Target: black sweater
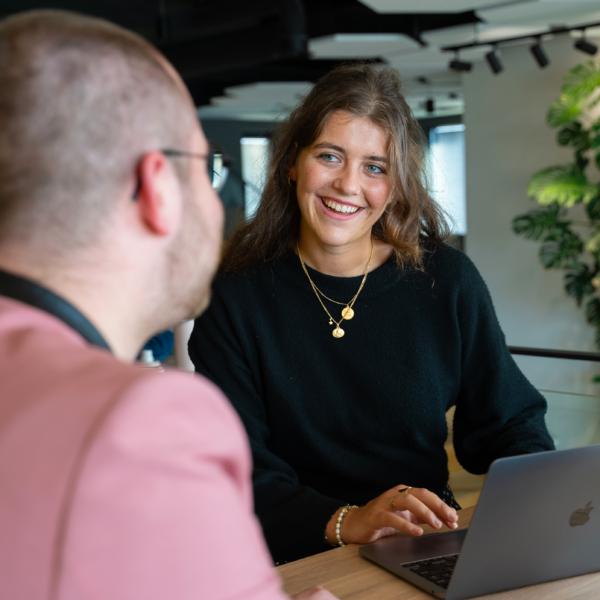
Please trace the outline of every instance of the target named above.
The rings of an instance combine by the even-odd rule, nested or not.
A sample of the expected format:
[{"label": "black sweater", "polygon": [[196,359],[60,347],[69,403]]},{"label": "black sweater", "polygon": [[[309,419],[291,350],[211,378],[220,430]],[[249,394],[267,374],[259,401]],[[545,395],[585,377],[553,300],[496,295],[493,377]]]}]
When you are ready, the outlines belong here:
[{"label": "black sweater", "polygon": [[[207,312],[197,320],[188,350],[197,370],[216,383],[230,399],[245,425],[253,451],[255,508],[275,562],[295,560],[325,550],[324,529],[332,514],[344,504],[364,504],[397,484],[428,488],[440,496],[448,480],[447,457],[443,446],[447,436],[446,412],[455,404],[454,443],[458,460],[470,472],[482,475],[496,458],[553,449],[545,424],[546,401],[522,375],[509,353],[486,286],[472,262],[461,252],[443,245],[425,256],[425,271],[401,270],[390,260],[371,273],[354,307],[356,317],[341,324],[346,336],[338,340],[294,253],[243,274],[219,274],[214,284],[212,302]],[[359,288],[362,277],[337,278],[309,269],[310,277],[325,295],[339,301],[349,301]],[[334,319],[339,317],[342,306],[325,302]]]}]

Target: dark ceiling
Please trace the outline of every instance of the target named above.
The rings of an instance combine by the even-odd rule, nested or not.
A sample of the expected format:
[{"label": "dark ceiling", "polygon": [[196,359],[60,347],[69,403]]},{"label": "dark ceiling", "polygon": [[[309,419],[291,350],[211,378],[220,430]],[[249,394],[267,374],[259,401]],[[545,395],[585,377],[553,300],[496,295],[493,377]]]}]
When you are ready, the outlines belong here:
[{"label": "dark ceiling", "polygon": [[378,14],[356,0],[61,0],[50,1],[18,0],[0,0],[0,17],[28,9],[57,8],[75,11],[104,18],[136,32],[156,44],[172,62],[186,82],[198,106],[210,103],[210,97],[222,95],[225,87],[261,81],[313,81],[336,65],[338,60],[311,60],[306,51],[308,39],[343,33],[403,33],[418,40],[421,32],[478,21],[474,12],[434,14]]}]

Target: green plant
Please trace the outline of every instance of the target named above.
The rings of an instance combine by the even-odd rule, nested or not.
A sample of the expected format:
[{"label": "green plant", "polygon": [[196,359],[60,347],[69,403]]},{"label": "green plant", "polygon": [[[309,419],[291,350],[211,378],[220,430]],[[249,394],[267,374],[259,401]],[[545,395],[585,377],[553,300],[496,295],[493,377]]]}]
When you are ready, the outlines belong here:
[{"label": "green plant", "polygon": [[[600,117],[594,120],[593,113],[600,103],[600,68],[592,61],[588,61],[570,70],[564,78],[560,96],[551,106],[545,118],[549,126],[558,129],[556,140],[559,145],[571,147],[574,154],[572,163],[554,166],[536,172],[531,179],[526,193],[542,207],[513,218],[512,226],[515,233],[529,239],[540,242],[539,257],[544,268],[565,270],[564,285],[566,293],[575,299],[578,306],[584,305],[585,318],[596,330],[596,346],[600,348],[600,186],[588,179],[592,160],[600,170]],[[577,204],[584,207],[584,221],[578,220],[572,215]]]}]

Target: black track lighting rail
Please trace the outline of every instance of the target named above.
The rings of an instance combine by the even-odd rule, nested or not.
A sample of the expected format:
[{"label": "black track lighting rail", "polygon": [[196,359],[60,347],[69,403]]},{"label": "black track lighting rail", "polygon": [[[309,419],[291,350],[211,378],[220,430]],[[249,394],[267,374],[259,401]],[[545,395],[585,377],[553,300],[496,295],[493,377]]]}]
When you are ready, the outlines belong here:
[{"label": "black track lighting rail", "polygon": [[542,36],[551,35],[564,34],[573,31],[584,31],[589,28],[600,26],[600,22],[595,22],[582,25],[567,27],[560,27],[549,29],[548,31],[532,34],[502,38],[486,41],[476,41],[471,43],[440,47],[443,52],[458,52],[461,50],[485,46],[496,46],[510,42],[522,40],[539,40]]}]

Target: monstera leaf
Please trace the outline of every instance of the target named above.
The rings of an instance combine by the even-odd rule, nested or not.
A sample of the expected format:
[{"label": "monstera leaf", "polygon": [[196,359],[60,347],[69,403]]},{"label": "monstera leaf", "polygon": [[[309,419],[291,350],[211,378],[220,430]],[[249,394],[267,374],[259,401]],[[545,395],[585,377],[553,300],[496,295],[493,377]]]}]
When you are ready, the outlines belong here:
[{"label": "monstera leaf", "polygon": [[594,61],[589,60],[571,69],[563,79],[562,93],[569,96],[584,99],[592,95],[600,86],[600,67],[596,65]]},{"label": "monstera leaf", "polygon": [[542,209],[534,210],[514,218],[512,224],[513,230],[516,234],[525,236],[525,238],[537,241],[557,229],[563,230],[570,225],[569,221],[560,221],[561,212],[560,208],[555,204]]},{"label": "monstera leaf", "polygon": [[565,289],[568,295],[575,298],[578,306],[580,306],[584,297],[590,295],[595,291],[595,287],[592,281],[596,274],[588,265],[582,264],[579,268],[565,275]]},{"label": "monstera leaf", "polygon": [[592,142],[590,139],[590,133],[586,130],[585,130],[580,122],[576,122],[569,124],[558,132],[557,139],[558,144],[564,146],[570,145],[581,151],[589,150],[592,146]]},{"label": "monstera leaf", "polygon": [[600,328],[600,298],[593,298],[587,303],[585,311],[587,322]]},{"label": "monstera leaf", "polygon": [[554,128],[578,121],[586,106],[586,97],[573,96],[566,94],[562,94],[559,99],[554,102],[549,109],[546,118],[547,124]]},{"label": "monstera leaf", "polygon": [[579,260],[579,256],[584,248],[583,242],[577,234],[569,230],[567,230],[559,237],[545,241],[540,248],[539,253],[540,260],[545,269],[556,268],[563,268],[578,269],[581,264]]},{"label": "monstera leaf", "polygon": [[549,205],[555,203],[566,208],[572,207],[575,203],[580,202],[588,203],[599,194],[598,185],[589,183],[584,174],[573,169],[573,166],[554,166],[540,171],[532,175],[527,191],[528,195],[533,198],[541,205]]}]

